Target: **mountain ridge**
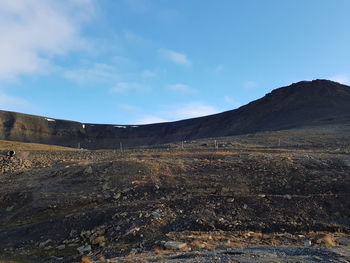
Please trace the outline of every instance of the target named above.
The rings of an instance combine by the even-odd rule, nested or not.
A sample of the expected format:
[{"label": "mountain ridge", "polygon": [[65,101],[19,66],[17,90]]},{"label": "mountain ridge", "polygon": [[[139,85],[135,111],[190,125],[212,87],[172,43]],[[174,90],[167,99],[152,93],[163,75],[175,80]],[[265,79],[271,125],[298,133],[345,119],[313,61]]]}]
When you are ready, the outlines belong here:
[{"label": "mountain ridge", "polygon": [[92,149],[109,149],[118,148],[121,143],[126,147],[167,143],[178,141],[229,136],[266,131],[270,131],[295,128],[305,126],[310,126],[337,123],[350,122],[350,87],[342,84],[327,80],[314,80],[294,83],[288,86],[275,89],[261,98],[253,101],[237,109],[207,116],[171,122],[141,125],[120,125],[83,123],[6,111],[0,111],[0,139],[7,140],[51,144],[56,145]]}]

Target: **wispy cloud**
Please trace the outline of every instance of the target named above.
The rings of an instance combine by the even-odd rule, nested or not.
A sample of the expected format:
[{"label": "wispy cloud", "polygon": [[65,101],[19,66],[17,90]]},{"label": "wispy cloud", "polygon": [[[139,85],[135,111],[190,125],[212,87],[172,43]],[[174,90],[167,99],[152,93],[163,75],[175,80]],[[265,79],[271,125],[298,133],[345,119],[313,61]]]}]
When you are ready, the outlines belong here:
[{"label": "wispy cloud", "polygon": [[190,66],[191,64],[190,60],[188,59],[186,54],[182,53],[167,49],[159,49],[158,52],[159,56],[166,60],[167,60],[173,63],[186,66]]},{"label": "wispy cloud", "polygon": [[185,84],[183,84],[179,83],[179,84],[168,85],[165,87],[169,90],[170,90],[183,93],[194,93],[198,90],[196,90]]},{"label": "wispy cloud", "polygon": [[64,72],[64,77],[79,84],[90,84],[116,82],[120,80],[120,78],[116,68],[110,65],[102,63],[97,63],[88,67],[84,67],[68,70]]},{"label": "wispy cloud", "polygon": [[350,79],[349,75],[345,74],[341,74],[334,76],[329,78],[329,79],[339,83],[341,83],[346,85],[350,85]]},{"label": "wispy cloud", "polygon": [[83,49],[89,44],[80,36],[80,28],[83,22],[94,16],[94,6],[91,0],[60,1],[44,0],[29,1],[25,0],[13,0],[9,1],[0,1],[0,30],[1,34],[0,49],[0,79],[12,79],[21,74],[32,74],[46,72],[52,67],[52,58],[58,55],[64,55],[73,50]]},{"label": "wispy cloud", "polygon": [[32,105],[26,100],[25,99],[14,96],[9,95],[1,91],[0,92],[0,107],[2,110],[15,111],[23,111]]},{"label": "wispy cloud", "polygon": [[163,118],[156,116],[150,115],[146,115],[148,116],[145,116],[135,122],[137,124],[148,124],[159,123],[168,122],[170,121]]},{"label": "wispy cloud", "polygon": [[169,114],[171,118],[172,119],[176,120],[177,119],[184,119],[198,117],[214,114],[219,112],[220,111],[213,106],[208,105],[198,102],[192,102],[187,104],[181,105]]},{"label": "wispy cloud", "polygon": [[146,85],[134,82],[119,82],[115,87],[111,89],[112,92],[117,93],[121,93],[126,92],[131,90],[138,91],[150,91],[151,89],[151,87]]},{"label": "wispy cloud", "polygon": [[168,106],[162,110],[157,110],[157,114],[149,114],[137,119],[135,123],[141,124],[145,124],[163,122],[173,121],[186,119],[204,116],[214,114],[220,112],[216,107],[199,102],[191,102],[187,103],[170,106]]}]

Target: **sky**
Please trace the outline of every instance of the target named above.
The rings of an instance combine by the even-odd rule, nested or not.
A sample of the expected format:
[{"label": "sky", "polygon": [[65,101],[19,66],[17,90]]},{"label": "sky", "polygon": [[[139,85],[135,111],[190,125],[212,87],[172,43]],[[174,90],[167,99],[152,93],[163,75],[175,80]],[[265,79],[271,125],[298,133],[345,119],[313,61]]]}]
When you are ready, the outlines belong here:
[{"label": "sky", "polygon": [[0,109],[88,123],[123,124],[142,124],[177,120],[208,115],[237,108],[263,96],[274,89],[303,80],[328,79],[350,85],[350,0],[344,0],[130,0],[0,0]]}]

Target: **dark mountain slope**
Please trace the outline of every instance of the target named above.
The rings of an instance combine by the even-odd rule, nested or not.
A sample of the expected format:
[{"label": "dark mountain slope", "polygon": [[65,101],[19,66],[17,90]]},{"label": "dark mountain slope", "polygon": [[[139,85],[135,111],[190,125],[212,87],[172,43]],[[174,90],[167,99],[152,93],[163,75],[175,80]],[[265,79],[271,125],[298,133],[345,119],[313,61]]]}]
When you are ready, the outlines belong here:
[{"label": "dark mountain slope", "polygon": [[234,110],[208,116],[174,122],[146,125],[134,126],[128,125],[124,126],[110,125],[90,124],[54,119],[11,112],[0,111],[0,139],[51,144],[92,149],[115,148],[122,142],[124,147],[130,146],[158,144],[184,140],[235,135],[265,131],[286,129],[309,126],[332,124],[350,123],[350,87],[326,80],[315,80],[298,82],[287,87],[277,89],[260,99]]}]

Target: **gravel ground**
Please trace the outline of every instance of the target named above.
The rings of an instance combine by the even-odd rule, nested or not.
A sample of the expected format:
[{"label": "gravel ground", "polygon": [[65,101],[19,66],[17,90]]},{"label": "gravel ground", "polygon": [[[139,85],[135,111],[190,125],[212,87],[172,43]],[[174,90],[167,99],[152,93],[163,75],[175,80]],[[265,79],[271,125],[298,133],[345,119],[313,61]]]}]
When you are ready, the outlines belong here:
[{"label": "gravel ground", "polygon": [[126,258],[114,258],[110,262],[175,262],[198,263],[215,262],[240,263],[251,263],[255,262],[264,263],[269,263],[273,262],[286,263],[296,262],[301,263],[324,262],[345,263],[350,262],[350,249],[342,247],[322,248],[290,246],[280,246],[276,247],[257,247],[237,248],[233,248],[218,250],[207,252],[183,253],[179,253],[168,255],[159,255],[141,254]]}]

